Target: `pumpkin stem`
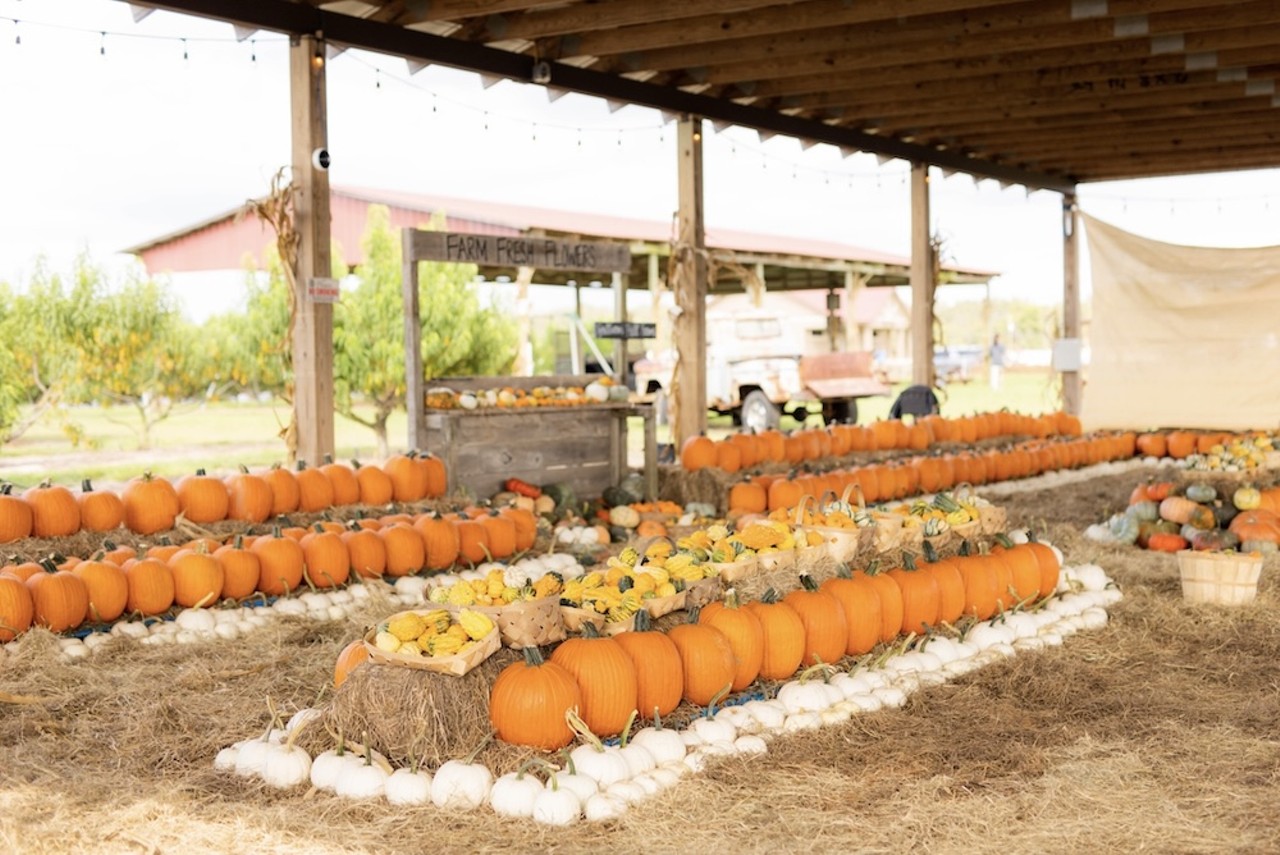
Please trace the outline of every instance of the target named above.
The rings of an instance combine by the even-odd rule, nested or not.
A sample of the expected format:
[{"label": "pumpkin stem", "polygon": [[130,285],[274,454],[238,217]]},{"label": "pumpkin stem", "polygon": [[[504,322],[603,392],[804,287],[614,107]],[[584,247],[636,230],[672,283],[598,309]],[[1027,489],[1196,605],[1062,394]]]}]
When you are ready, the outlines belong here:
[{"label": "pumpkin stem", "polygon": [[196,609],[200,609],[205,607],[216,598],[218,592],[210,591],[207,593],[190,608]]},{"label": "pumpkin stem", "polygon": [[580,716],[576,706],[565,711],[565,719],[572,732],[586,744],[592,746],[596,752],[604,752],[604,747],[602,741],[589,728]]},{"label": "pumpkin stem", "polygon": [[[88,493],[93,491],[90,479],[87,478],[82,480],[81,488],[83,493]],[[5,490],[6,494],[9,491]]]},{"label": "pumpkin stem", "polygon": [[923,541],[923,553],[925,561],[929,563],[935,563],[939,561],[940,557],[932,542],[927,537]]},{"label": "pumpkin stem", "polygon": [[819,591],[819,587],[815,580],[807,573],[800,576],[800,582],[804,590],[811,592]]},{"label": "pumpkin stem", "polygon": [[854,576],[850,566],[847,562],[840,565],[837,570],[837,577],[844,579],[850,579]]},{"label": "pumpkin stem", "polygon": [[637,717],[638,710],[633,709],[630,713],[621,735],[620,740],[620,746],[624,748],[627,746],[630,736],[632,728]]},{"label": "pumpkin stem", "polygon": [[732,684],[728,683],[719,691],[713,696],[704,714],[708,718],[714,717],[716,705],[726,697],[730,693]]},{"label": "pumpkin stem", "polygon": [[37,562],[43,569],[46,573],[57,573],[58,571],[57,565],[54,560],[54,556],[51,556],[41,559]]},{"label": "pumpkin stem", "polygon": [[654,723],[653,726],[655,730],[662,730],[663,728],[659,707],[655,704],[653,719]]},{"label": "pumpkin stem", "polygon": [[776,589],[771,587],[762,595],[761,602],[767,604],[774,604],[779,601],[780,597]]},{"label": "pumpkin stem", "polygon": [[726,608],[733,609],[739,609],[741,605],[740,597],[735,588],[731,588],[726,591],[724,598],[724,604]]},{"label": "pumpkin stem", "polygon": [[264,734],[262,741],[268,741],[269,736],[272,731],[277,725],[282,723],[280,715],[276,708],[272,699],[268,696],[267,701],[268,709],[271,717],[266,731]]},{"label": "pumpkin stem", "polygon": [[576,775],[576,766],[570,753],[566,747],[560,750],[560,756],[565,760],[566,767],[571,775]]},{"label": "pumpkin stem", "polygon": [[538,667],[544,664],[545,660],[541,652],[540,648],[535,645],[531,645],[523,648],[525,663],[527,667]]},{"label": "pumpkin stem", "polygon": [[994,538],[1001,547],[1005,549],[1012,549],[1015,545],[1009,537],[1004,532],[999,532],[995,534]]},{"label": "pumpkin stem", "polygon": [[581,629],[581,635],[585,638],[601,638],[598,626],[592,621],[588,620],[583,622]]},{"label": "pumpkin stem", "polygon": [[372,752],[367,731],[362,731],[362,737],[364,752],[365,766],[372,766]]},{"label": "pumpkin stem", "polygon": [[488,745],[493,739],[497,732],[491,730],[486,735],[482,741],[467,755],[464,761],[468,765],[474,763],[475,759]]}]

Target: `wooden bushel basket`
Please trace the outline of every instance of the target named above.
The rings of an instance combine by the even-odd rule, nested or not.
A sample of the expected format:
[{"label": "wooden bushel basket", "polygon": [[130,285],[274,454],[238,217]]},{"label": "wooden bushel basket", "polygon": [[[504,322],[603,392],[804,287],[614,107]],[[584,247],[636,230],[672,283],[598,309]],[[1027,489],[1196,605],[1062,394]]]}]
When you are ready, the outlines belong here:
[{"label": "wooden bushel basket", "polygon": [[1177,553],[1183,595],[1186,602],[1226,605],[1245,605],[1255,600],[1263,561],[1261,556],[1235,553],[1218,553],[1184,550]]},{"label": "wooden bushel basket", "polygon": [[[567,636],[558,596],[547,596],[538,599],[514,602],[503,606],[465,606],[489,617],[498,625],[502,644],[513,649],[542,646],[564,640]],[[447,609],[456,614],[463,606],[444,605]]]},{"label": "wooden bushel basket", "polygon": [[[461,677],[482,663],[502,646],[499,632],[496,628],[492,630],[472,648],[462,653],[446,656],[429,657],[418,655],[405,655],[383,651],[376,646],[374,639],[377,633],[377,627],[372,627],[364,638],[364,644],[371,660],[383,664],[427,671]],[[387,621],[395,619],[399,614],[390,616]]]},{"label": "wooden bushel basket", "polygon": [[580,632],[586,623],[593,623],[601,635],[610,636],[634,630],[635,622],[634,615],[624,621],[608,622],[606,616],[591,609],[562,605],[560,608],[564,626],[567,631],[574,633]]}]

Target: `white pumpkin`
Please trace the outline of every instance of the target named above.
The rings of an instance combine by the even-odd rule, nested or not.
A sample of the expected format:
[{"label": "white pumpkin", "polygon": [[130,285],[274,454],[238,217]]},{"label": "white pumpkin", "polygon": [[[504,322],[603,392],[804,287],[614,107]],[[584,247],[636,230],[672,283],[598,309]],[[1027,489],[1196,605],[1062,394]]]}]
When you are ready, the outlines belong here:
[{"label": "white pumpkin", "polygon": [[585,819],[590,822],[606,821],[620,818],[626,813],[627,807],[626,802],[612,795],[605,793],[597,793],[589,798],[583,807]]},{"label": "white pumpkin", "polygon": [[341,740],[337,747],[326,751],[316,756],[312,762],[310,777],[312,785],[321,791],[335,791],[338,780],[348,769],[361,764],[361,759],[355,754],[347,751]]},{"label": "white pumpkin", "polygon": [[431,800],[431,775],[425,771],[402,767],[394,771],[387,779],[384,786],[385,795],[389,803],[398,806],[415,806],[428,804]]},{"label": "white pumpkin", "polygon": [[342,772],[335,784],[335,792],[338,796],[353,799],[366,799],[382,797],[385,793],[385,785],[389,775],[382,767],[373,763],[371,754],[367,752],[364,762],[357,765],[349,765]]},{"label": "white pumpkin", "polygon": [[652,757],[658,766],[682,760],[686,753],[686,747],[679,731],[661,727],[660,722],[652,727],[647,727],[636,732],[631,738],[631,744],[644,748]]},{"label": "white pumpkin", "polygon": [[489,803],[498,815],[510,817],[532,817],[535,799],[544,789],[542,782],[534,776],[522,770],[506,774],[494,781],[488,793]]},{"label": "white pumpkin", "polygon": [[582,802],[574,791],[561,787],[554,772],[547,785],[534,801],[532,815],[534,821],[543,825],[562,827],[576,823],[582,814]]},{"label": "white pumpkin", "polygon": [[434,775],[431,787],[431,798],[436,807],[463,810],[474,809],[485,803],[493,783],[493,775],[484,764],[451,760],[441,765]]},{"label": "white pumpkin", "polygon": [[286,789],[309,782],[312,758],[304,749],[289,742],[282,745],[272,745],[267,751],[262,764],[262,777],[267,784],[275,788]]}]

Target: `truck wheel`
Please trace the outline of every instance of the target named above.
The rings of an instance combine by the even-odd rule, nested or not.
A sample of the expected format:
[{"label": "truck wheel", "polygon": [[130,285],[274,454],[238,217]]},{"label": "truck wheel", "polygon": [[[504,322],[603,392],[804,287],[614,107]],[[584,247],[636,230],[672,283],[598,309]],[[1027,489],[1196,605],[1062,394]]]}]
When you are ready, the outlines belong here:
[{"label": "truck wheel", "polygon": [[741,424],[745,429],[757,431],[769,429],[777,429],[780,421],[780,414],[778,409],[763,392],[757,390],[749,393],[743,402],[741,409]]},{"label": "truck wheel", "polygon": [[824,402],[824,417],[828,425],[829,424],[857,423],[857,399],[849,398],[847,399],[837,399]]}]

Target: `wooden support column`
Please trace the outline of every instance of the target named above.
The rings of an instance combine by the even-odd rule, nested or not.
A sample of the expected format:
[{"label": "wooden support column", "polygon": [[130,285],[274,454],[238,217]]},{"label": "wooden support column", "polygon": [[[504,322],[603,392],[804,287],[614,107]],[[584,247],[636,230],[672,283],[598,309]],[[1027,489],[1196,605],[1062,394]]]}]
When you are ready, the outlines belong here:
[{"label": "wooden support column", "polygon": [[[1064,271],[1063,308],[1063,337],[1081,343],[1078,245],[1079,220],[1076,196],[1072,193],[1065,193],[1063,197],[1063,249]],[[1080,371],[1062,371],[1062,405],[1065,412],[1079,416],[1081,406],[1081,390]]]},{"label": "wooden support column", "polygon": [[[611,283],[614,297],[615,309],[615,319],[624,324],[628,322],[627,297],[628,278],[626,274],[613,271]],[[628,376],[629,340],[624,337],[614,341],[613,358],[614,377],[619,383],[626,384]]]},{"label": "wooden support column", "polygon": [[930,387],[934,386],[933,345],[933,301],[935,284],[930,227],[930,208],[928,163],[913,162],[911,173],[911,257],[910,280],[912,293],[911,316],[912,383]]},{"label": "wooden support column", "polygon": [[421,325],[420,312],[418,263],[415,244],[415,229],[406,228],[402,230],[402,288],[406,366],[406,406],[408,418],[407,449],[424,449],[426,441],[425,408],[425,395],[421,349]]},{"label": "wooden support column", "polygon": [[531,325],[529,289],[535,274],[535,267],[517,267],[516,285],[517,289],[516,309],[517,327],[517,349],[512,371],[513,376],[534,376],[534,361],[531,340]]},{"label": "wooden support column", "polygon": [[301,36],[290,44],[290,70],[292,125],[292,172],[295,188],[295,225],[299,238],[295,287],[296,311],[292,342],[292,354],[298,459],[317,464],[334,451],[333,309],[331,303],[315,302],[309,295],[308,283],[314,278],[331,277],[329,180],[327,170],[313,165],[313,152],[327,148],[325,49],[324,40],[313,36]]},{"label": "wooden support column", "polygon": [[675,413],[672,425],[672,438],[677,450],[687,438],[705,432],[707,411],[705,310],[708,287],[708,270],[705,242],[702,155],[702,118],[685,115],[678,122],[678,222],[676,255],[675,296],[678,310],[673,333],[678,356],[675,383]]}]

